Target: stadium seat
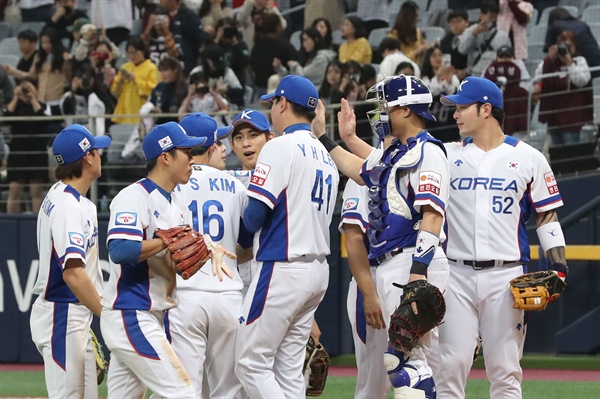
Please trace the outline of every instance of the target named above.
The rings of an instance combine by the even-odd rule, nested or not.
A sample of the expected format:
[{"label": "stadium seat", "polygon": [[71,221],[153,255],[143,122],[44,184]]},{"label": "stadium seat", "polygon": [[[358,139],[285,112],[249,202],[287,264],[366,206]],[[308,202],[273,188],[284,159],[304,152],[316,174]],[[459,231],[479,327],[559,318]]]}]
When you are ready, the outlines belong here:
[{"label": "stadium seat", "polygon": [[529,44],[542,43],[546,42],[545,41],[546,34],[547,30],[547,25],[539,24],[537,25],[533,25],[533,27],[529,30],[527,39]]},{"label": "stadium seat", "polygon": [[478,8],[474,8],[476,9],[468,9],[467,11],[469,19],[469,21],[471,24],[479,22],[480,18],[480,9]]},{"label": "stadium seat", "polygon": [[[540,25],[548,25],[549,13],[557,7],[548,7],[543,10],[539,20],[538,23]],[[562,9],[563,8],[569,12],[572,16],[577,17],[578,17],[579,13],[579,9],[577,7],[573,6],[562,6]]]},{"label": "stadium seat", "polygon": [[432,43],[433,43],[438,40],[441,40],[445,35],[445,31],[443,28],[434,26],[429,26],[423,28],[427,42]]},{"label": "stadium seat", "polygon": [[583,11],[581,19],[585,22],[589,24],[593,24],[600,23],[600,4],[590,6],[586,7]]},{"label": "stadium seat", "polygon": [[111,137],[112,141],[111,145],[107,150],[107,163],[112,164],[118,164],[121,157],[121,153],[131,134],[136,125],[137,124],[113,124],[109,129],[109,133]]},{"label": "stadium seat", "polygon": [[290,42],[294,47],[296,50],[300,50],[301,46],[301,36],[302,30],[298,30],[298,31],[293,32],[290,37]]},{"label": "stadium seat", "polygon": [[0,40],[10,37],[11,33],[11,29],[9,25],[8,25],[4,22],[0,22]]},{"label": "stadium seat", "polygon": [[541,60],[537,60],[527,59],[528,60],[524,60],[525,65],[528,72],[530,76],[530,78],[533,78],[535,75],[535,71]]},{"label": "stadium seat", "polygon": [[131,35],[134,36],[138,36],[142,34],[142,24],[143,20],[141,19],[134,19],[132,22],[132,28],[130,32]]},{"label": "stadium seat", "polygon": [[539,12],[538,9],[534,8],[532,12],[531,18],[529,23],[528,24],[528,29],[530,29],[537,24],[539,16]]},{"label": "stadium seat", "polygon": [[528,60],[534,61],[538,61],[542,60],[545,56],[545,54],[543,51],[544,43],[529,43],[528,48]]},{"label": "stadium seat", "polygon": [[378,28],[371,31],[368,40],[372,47],[376,49],[378,48],[381,42],[387,35],[390,30],[390,28]]},{"label": "stadium seat", "polygon": [[590,23],[589,25],[592,32],[592,33],[598,42],[600,42],[600,22],[595,22],[597,23]]},{"label": "stadium seat", "polygon": [[12,33],[16,36],[21,32],[27,29],[31,29],[32,30],[39,36],[42,30],[46,24],[45,22],[24,22]]},{"label": "stadium seat", "polygon": [[19,49],[17,37],[11,37],[3,39],[0,43],[0,54],[7,55],[14,55],[20,57],[21,57],[21,53]]},{"label": "stadium seat", "polygon": [[580,11],[580,15],[583,13],[581,13],[591,2],[591,0],[559,0],[558,5],[562,7],[567,6],[572,6],[577,7]]},{"label": "stadium seat", "polygon": [[12,54],[8,54],[0,53],[0,65],[4,65],[6,64],[11,65],[11,66],[16,68],[20,58],[17,56]]},{"label": "stadium seat", "polygon": [[340,45],[343,41],[342,34],[341,30],[337,29],[339,30],[334,30],[332,33],[332,43],[336,45]]}]

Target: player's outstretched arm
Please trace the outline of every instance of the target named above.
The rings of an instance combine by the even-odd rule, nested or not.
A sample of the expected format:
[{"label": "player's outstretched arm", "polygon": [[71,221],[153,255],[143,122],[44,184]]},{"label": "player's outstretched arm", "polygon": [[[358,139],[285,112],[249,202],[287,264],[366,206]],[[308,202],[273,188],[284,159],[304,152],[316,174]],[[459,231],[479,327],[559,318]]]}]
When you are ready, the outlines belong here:
[{"label": "player's outstretched arm", "polygon": [[381,329],[386,327],[380,302],[370,271],[370,266],[368,260],[368,253],[364,243],[364,235],[359,225],[349,224],[342,225],[346,239],[345,244],[348,255],[348,259],[351,271],[363,296],[363,306],[367,325],[375,329]]},{"label": "player's outstretched arm", "polygon": [[542,247],[545,251],[546,255],[551,264],[552,269],[564,280],[569,272],[566,264],[565,247],[565,241],[561,226],[558,221],[558,217],[554,209],[538,214],[536,222],[538,238]]},{"label": "player's outstretched arm", "polygon": [[96,315],[99,317],[102,309],[100,302],[100,296],[84,269],[84,262],[80,259],[70,259],[67,260],[63,274],[63,279],[68,286],[80,302]]},{"label": "player's outstretched arm", "polygon": [[335,141],[326,135],[325,110],[323,103],[319,99],[316,111],[316,116],[312,124],[313,133],[325,147],[330,154],[338,169],[340,171],[360,185],[365,185],[360,175],[360,171],[364,161],[363,159],[345,150],[335,143]]},{"label": "player's outstretched arm", "polygon": [[352,153],[363,159],[367,158],[373,149],[374,148],[356,135],[356,117],[353,110],[346,99],[342,98],[341,101],[341,108],[337,115],[338,121],[338,128],[340,137],[348,146]]},{"label": "player's outstretched arm", "polygon": [[155,238],[148,240],[143,240],[138,262],[139,261],[143,261],[153,256],[167,248],[166,244],[159,238]]}]

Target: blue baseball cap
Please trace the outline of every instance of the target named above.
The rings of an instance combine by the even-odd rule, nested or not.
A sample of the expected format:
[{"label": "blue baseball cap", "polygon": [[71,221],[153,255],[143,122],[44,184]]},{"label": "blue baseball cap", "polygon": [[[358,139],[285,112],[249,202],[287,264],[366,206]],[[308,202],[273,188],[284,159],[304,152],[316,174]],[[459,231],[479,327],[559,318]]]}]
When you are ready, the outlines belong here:
[{"label": "blue baseball cap", "polygon": [[107,136],[94,137],[88,129],[81,125],[77,124],[73,124],[60,132],[54,140],[52,148],[55,160],[60,165],[64,165],[72,163],[80,159],[93,149],[106,149],[111,143],[111,138]]},{"label": "blue baseball cap", "polygon": [[455,95],[442,96],[440,100],[442,104],[447,106],[458,105],[466,105],[478,102],[491,104],[493,108],[503,109],[503,97],[502,92],[496,84],[488,79],[479,77],[467,76],[461,83]]},{"label": "blue baseball cap", "polygon": [[259,111],[251,109],[245,109],[234,117],[232,124],[229,128],[232,134],[236,126],[245,124],[249,124],[253,127],[258,131],[265,132],[272,132],[271,126],[269,121],[266,115]]},{"label": "blue baseball cap", "polygon": [[196,138],[188,136],[183,127],[176,122],[168,122],[163,124],[157,125],[147,134],[143,141],[142,148],[147,161],[153,160],[161,154],[169,151],[175,148],[190,148],[204,144],[207,139],[205,138]]},{"label": "blue baseball cap", "polygon": [[287,75],[280,81],[274,93],[268,94],[261,96],[261,100],[266,101],[270,100],[275,97],[284,97],[289,101],[315,111],[319,97],[317,89],[313,83],[308,79],[306,77],[293,75]]},{"label": "blue baseball cap", "polygon": [[215,120],[207,114],[200,112],[196,113],[188,114],[181,119],[180,124],[190,136],[204,138],[206,141],[202,144],[206,147],[209,147],[219,140],[230,134],[231,130],[230,126],[218,128]]}]

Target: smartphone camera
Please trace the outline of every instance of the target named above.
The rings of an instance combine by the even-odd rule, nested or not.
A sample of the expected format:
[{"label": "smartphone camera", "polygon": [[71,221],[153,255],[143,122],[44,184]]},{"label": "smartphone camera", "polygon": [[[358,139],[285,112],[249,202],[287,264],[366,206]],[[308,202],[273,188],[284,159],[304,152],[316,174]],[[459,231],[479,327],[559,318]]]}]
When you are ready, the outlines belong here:
[{"label": "smartphone camera", "polygon": [[28,95],[30,91],[29,90],[27,87],[23,87],[22,86],[21,91],[23,94],[24,95]]},{"label": "smartphone camera", "polygon": [[205,95],[206,94],[209,92],[209,87],[205,85],[198,85],[196,88],[196,93],[199,94]]}]

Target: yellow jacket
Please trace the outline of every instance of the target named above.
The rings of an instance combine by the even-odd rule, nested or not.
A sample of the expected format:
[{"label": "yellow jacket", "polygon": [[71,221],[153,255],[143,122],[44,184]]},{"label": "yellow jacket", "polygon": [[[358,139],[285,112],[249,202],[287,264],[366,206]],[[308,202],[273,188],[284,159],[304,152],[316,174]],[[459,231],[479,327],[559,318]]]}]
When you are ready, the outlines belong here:
[{"label": "yellow jacket", "polygon": [[[114,114],[118,115],[131,114],[138,114],[142,106],[147,100],[152,91],[157,85],[159,81],[158,69],[154,63],[148,59],[136,65],[131,62],[126,63],[120,68],[134,74],[135,78],[131,81],[124,81],[122,72],[117,74],[111,85],[111,92],[117,99],[117,103]],[[112,121],[116,123],[135,123],[139,122],[139,117],[130,118],[126,117],[113,117]]]},{"label": "yellow jacket", "polygon": [[345,42],[340,46],[339,51],[339,58],[340,62],[346,62],[349,60],[354,60],[361,64],[370,64],[372,60],[372,50],[370,45],[366,38],[359,38],[352,42]]}]

